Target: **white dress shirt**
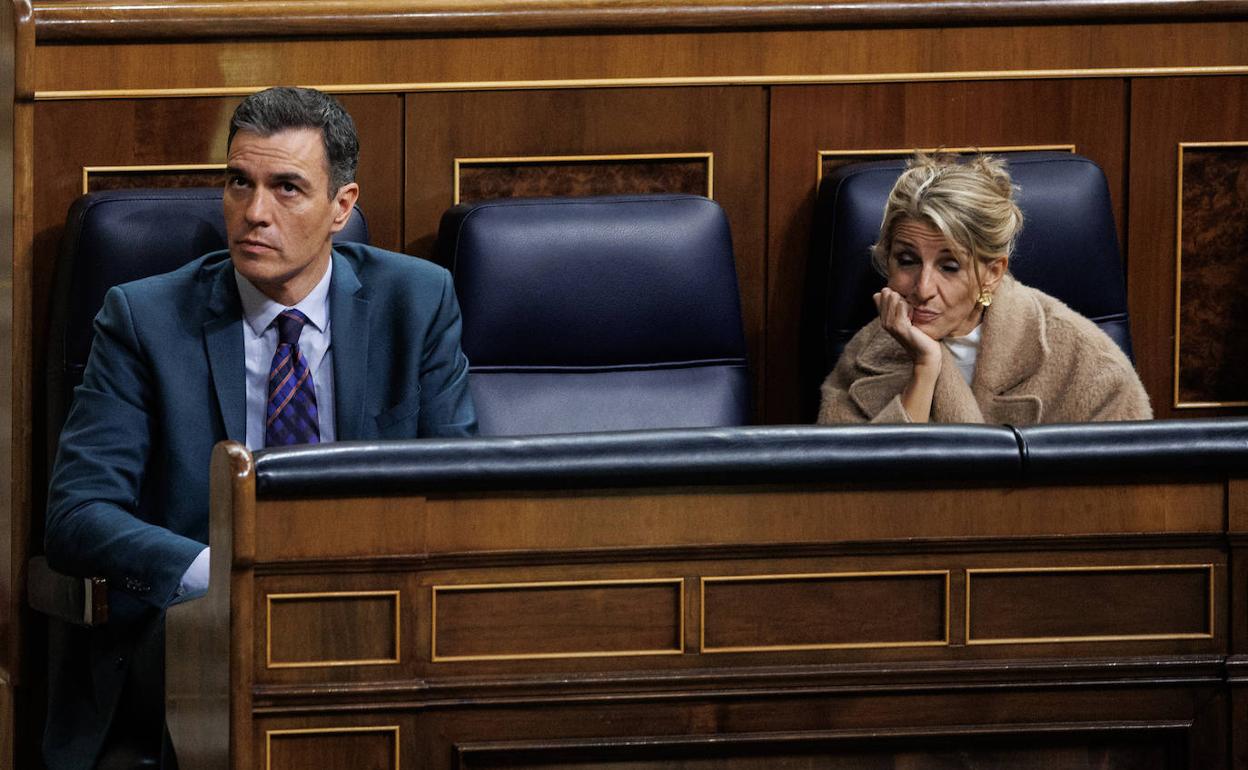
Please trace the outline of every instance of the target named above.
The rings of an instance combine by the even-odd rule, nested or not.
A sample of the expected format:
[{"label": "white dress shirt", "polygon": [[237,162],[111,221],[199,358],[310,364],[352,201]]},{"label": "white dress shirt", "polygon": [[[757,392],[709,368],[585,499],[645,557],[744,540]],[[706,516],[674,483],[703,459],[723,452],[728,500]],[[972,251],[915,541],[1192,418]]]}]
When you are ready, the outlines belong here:
[{"label": "white dress shirt", "polygon": [[[253,451],[264,447],[269,375],[278,340],[278,331],[273,322],[287,307],[270,299],[235,270],[234,272],[243,310],[243,330],[246,388],[246,446]],[[300,332],[299,347],[311,372],[316,397],[320,442],[334,441],[335,436],[332,358],[328,293],[332,268],[332,259],[324,276],[307,296],[293,307],[310,319]],[[182,577],[173,603],[177,603],[202,596],[208,588],[210,549],[206,547],[195,558]]]}]

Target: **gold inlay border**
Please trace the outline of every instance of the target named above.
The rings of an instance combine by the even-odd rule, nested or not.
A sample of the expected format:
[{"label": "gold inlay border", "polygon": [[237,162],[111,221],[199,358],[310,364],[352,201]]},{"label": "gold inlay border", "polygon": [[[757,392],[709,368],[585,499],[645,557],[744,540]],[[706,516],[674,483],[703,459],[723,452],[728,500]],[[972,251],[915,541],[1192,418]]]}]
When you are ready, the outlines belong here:
[{"label": "gold inlay border", "polygon": [[[965,594],[965,644],[970,645],[986,645],[1131,641],[1149,641],[1199,639],[1213,639],[1215,634],[1215,564],[1157,565],[1153,564],[1133,565],[1051,567],[974,568],[966,569]],[[1208,603],[1207,631],[1203,633],[1094,635],[1047,637],[1027,637],[975,639],[971,634],[972,578],[976,575],[1005,574],[1038,574],[1083,572],[1088,573],[1138,571],[1193,571],[1208,570]]]},{"label": "gold inlay border", "polygon": [[[700,578],[700,628],[699,643],[701,652],[709,654],[753,652],[768,652],[845,649],[884,649],[888,648],[948,646],[951,624],[950,617],[951,601],[950,570],[933,570],[867,571],[816,573],[766,574],[722,576],[709,576]],[[944,600],[943,640],[887,642],[855,642],[779,645],[707,647],[706,642],[706,587],[708,583],[759,582],[817,580],[906,577],[916,576],[944,576]]]},{"label": "gold inlay border", "polygon": [[482,166],[508,164],[524,165],[561,164],[571,166],[579,164],[608,161],[679,160],[703,160],[706,165],[707,181],[705,197],[713,199],[714,185],[714,152],[682,152],[676,153],[602,154],[535,156],[520,156],[453,158],[453,205],[459,205],[461,194],[461,169],[467,166]]},{"label": "gold inlay border", "polygon": [[[339,84],[304,84],[332,94],[365,94],[376,93],[603,88],[707,86],[743,85],[754,86],[861,84],[907,82],[1052,79],[1057,78],[1099,78],[1238,75],[1248,74],[1248,65],[1206,66],[1072,68],[833,74],[777,75],[748,75],[506,80],[434,82],[429,81]],[[228,96],[246,96],[274,84],[222,87],[41,90],[34,93],[34,101],[139,98],[162,98]]]},{"label": "gold inlay border", "polygon": [[903,158],[916,152],[931,153],[939,152],[953,154],[987,153],[1031,151],[1067,151],[1073,154],[1077,151],[1075,144],[1044,144],[1040,145],[1019,145],[940,147],[873,149],[819,150],[817,154],[816,185],[822,184],[824,160],[830,157],[855,157],[902,156]]},{"label": "gold inlay border", "polygon": [[381,725],[377,726],[350,726],[323,728],[274,729],[265,731],[265,770],[272,770],[272,740],[274,736],[280,737],[285,736],[323,734],[344,734],[373,732],[380,733],[393,733],[394,745],[394,770],[398,770],[401,766],[400,755],[400,727],[396,725]]},{"label": "gold inlay border", "polygon": [[1180,364],[1179,360],[1181,339],[1182,279],[1183,183],[1184,153],[1185,148],[1210,149],[1248,147],[1248,141],[1227,141],[1223,142],[1179,142],[1177,150],[1176,227],[1175,258],[1175,289],[1173,368],[1172,367],[1173,390],[1172,404],[1175,409],[1230,408],[1248,406],[1248,400],[1232,401],[1186,402],[1180,400]]},{"label": "gold inlay border", "polygon": [[[685,578],[672,578],[606,579],[520,582],[452,585],[431,585],[431,663],[497,660],[537,660],[670,655],[680,655],[685,653]],[[671,585],[677,587],[678,601],[678,646],[674,649],[600,651],[471,655],[440,655],[437,651],[438,628],[437,599],[439,593],[466,592],[607,586],[638,586],[642,585]]]},{"label": "gold inlay border", "polygon": [[[265,640],[266,654],[266,669],[318,668],[363,665],[398,665],[401,661],[401,590],[369,590],[367,591],[348,591],[293,593],[276,593],[266,594]],[[274,662],[272,652],[273,629],[272,618],[273,606],[275,602],[291,602],[330,598],[334,599],[347,598],[379,598],[379,597],[392,598],[394,606],[394,615],[393,619],[395,656],[391,658],[280,662]]]},{"label": "gold inlay border", "polygon": [[223,163],[216,163],[212,164],[166,164],[144,165],[94,166],[86,166],[82,167],[81,184],[81,192],[86,195],[89,191],[89,183],[91,175],[121,174],[131,172],[201,171],[226,171],[227,165]]}]

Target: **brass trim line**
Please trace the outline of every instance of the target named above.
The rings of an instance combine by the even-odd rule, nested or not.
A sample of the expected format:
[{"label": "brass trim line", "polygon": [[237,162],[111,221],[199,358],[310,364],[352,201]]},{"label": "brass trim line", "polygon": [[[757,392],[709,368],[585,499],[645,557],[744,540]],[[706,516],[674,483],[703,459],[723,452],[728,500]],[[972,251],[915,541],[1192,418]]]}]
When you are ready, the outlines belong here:
[{"label": "brass trim line", "polygon": [[272,770],[272,736],[323,734],[376,732],[381,733],[393,732],[394,738],[394,770],[398,770],[401,766],[400,755],[400,725],[381,725],[377,726],[349,726],[326,728],[301,728],[265,730],[265,764],[266,770]]},{"label": "brass trim line", "polygon": [[227,170],[227,164],[222,163],[218,164],[167,164],[145,165],[97,166],[83,166],[82,171],[82,194],[87,194],[89,190],[89,180],[91,174],[101,174],[150,171],[223,171]]},{"label": "brass trim line", "polygon": [[684,152],[678,153],[602,154],[578,155],[526,156],[453,158],[453,205],[459,205],[461,197],[460,193],[461,169],[465,166],[474,166],[497,165],[510,163],[515,164],[537,165],[545,163],[573,165],[581,163],[609,161],[672,160],[680,159],[689,160],[705,160],[707,170],[707,183],[705,197],[713,199],[714,183],[714,152]]},{"label": "brass trim line", "polygon": [[[700,630],[699,641],[700,651],[705,654],[847,649],[885,649],[889,648],[947,646],[949,642],[951,623],[950,619],[951,603],[950,570],[933,570],[867,571],[818,573],[766,574],[730,576],[713,576],[700,578]],[[706,646],[706,584],[712,583],[785,581],[898,577],[909,576],[944,576],[944,640],[889,642],[856,642],[812,644],[711,647]]]},{"label": "brass trim line", "polygon": [[[988,568],[966,568],[965,593],[965,644],[976,645],[1103,642],[1116,641],[1148,641],[1198,639],[1213,639],[1215,635],[1215,572],[1216,564],[1198,564],[1160,565],[1153,564],[1094,566]],[[1136,634],[974,639],[971,635],[971,583],[974,574],[996,574],[1084,572],[1161,571],[1193,571],[1202,569],[1208,570],[1208,612],[1206,633],[1158,634]]]},{"label": "brass trim line", "polygon": [[[369,590],[367,591],[350,591],[295,593],[276,593],[266,594],[265,639],[266,653],[266,669],[318,668],[363,665],[396,665],[401,663],[401,590]],[[323,598],[349,598],[351,597],[392,597],[394,604],[394,642],[395,656],[391,658],[314,661],[274,662],[272,654],[272,612],[274,601],[299,601]]]},{"label": "brass trim line", "polygon": [[929,153],[939,152],[953,154],[1032,151],[1068,151],[1073,154],[1077,151],[1075,144],[1051,144],[1049,145],[1023,145],[940,147],[881,149],[823,150],[817,152],[817,168],[816,179],[817,187],[822,184],[824,159],[828,157],[889,156],[907,156],[916,152]]},{"label": "brass trim line", "polygon": [[1248,141],[1230,141],[1226,142],[1179,142],[1177,149],[1176,228],[1175,259],[1175,289],[1173,368],[1172,372],[1173,388],[1172,406],[1177,409],[1228,408],[1248,406],[1248,400],[1221,402],[1214,401],[1204,402],[1188,402],[1180,401],[1180,361],[1181,326],[1182,247],[1183,199],[1183,158],[1185,148],[1223,148],[1248,147]]},{"label": "brass trim line", "polygon": [[[311,84],[313,88],[334,94],[366,94],[375,93],[602,88],[705,86],[741,85],[745,86],[855,84],[910,82],[1044,79],[1239,75],[1248,74],[1248,65],[1215,66],[1064,68],[1024,70],[988,70],[804,75],[748,75],[557,79],[433,82],[408,82],[349,84]],[[34,91],[34,101],[102,99],[243,96],[262,90],[272,84],[262,85],[175,88],[79,89]]]},{"label": "brass trim line", "polygon": [[[602,579],[497,583],[431,586],[431,635],[430,660],[434,663],[497,660],[539,660],[667,655],[681,655],[685,653],[685,578],[675,578]],[[656,585],[660,584],[675,585],[678,589],[678,647],[674,649],[642,650],[628,650],[593,652],[530,653],[449,656],[437,654],[437,597],[439,592],[489,591],[496,590],[638,585]]]}]

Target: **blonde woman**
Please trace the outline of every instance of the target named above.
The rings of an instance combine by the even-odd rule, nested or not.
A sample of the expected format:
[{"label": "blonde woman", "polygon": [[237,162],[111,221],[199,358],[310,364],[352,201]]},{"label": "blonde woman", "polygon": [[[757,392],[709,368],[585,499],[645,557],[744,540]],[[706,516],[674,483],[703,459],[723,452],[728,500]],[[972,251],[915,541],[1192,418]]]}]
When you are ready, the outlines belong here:
[{"label": "blonde woman", "polygon": [[889,194],[878,241],[872,248],[873,265],[887,278],[887,286],[873,297],[880,316],[854,335],[823,385],[819,423],[867,422],[1036,423],[1150,419],[1152,415],[1146,394],[1128,358],[1096,325],[1054,298],[1016,282],[1008,271],[1010,255],[1024,221],[1004,162],[984,155],[962,164],[951,158],[917,155]]}]

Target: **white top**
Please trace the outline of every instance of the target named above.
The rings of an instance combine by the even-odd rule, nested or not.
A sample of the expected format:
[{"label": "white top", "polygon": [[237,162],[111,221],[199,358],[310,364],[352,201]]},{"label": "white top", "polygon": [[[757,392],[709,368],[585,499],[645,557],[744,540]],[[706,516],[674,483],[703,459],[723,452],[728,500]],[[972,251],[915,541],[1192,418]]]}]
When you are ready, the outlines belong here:
[{"label": "white top", "polygon": [[982,336],[982,324],[975,327],[968,335],[960,337],[947,337],[942,341],[952,355],[957,366],[967,384],[970,385],[972,381]]},{"label": "white top", "polygon": [[[235,275],[242,304],[246,384],[246,446],[253,451],[264,447],[268,381],[273,358],[278,342],[278,331],[273,321],[286,307],[269,298],[235,270]],[[320,442],[325,443],[335,440],[335,409],[328,293],[332,268],[332,259],[323,278],[303,300],[293,306],[309,319],[300,333],[299,347],[311,372],[316,397]]]}]

